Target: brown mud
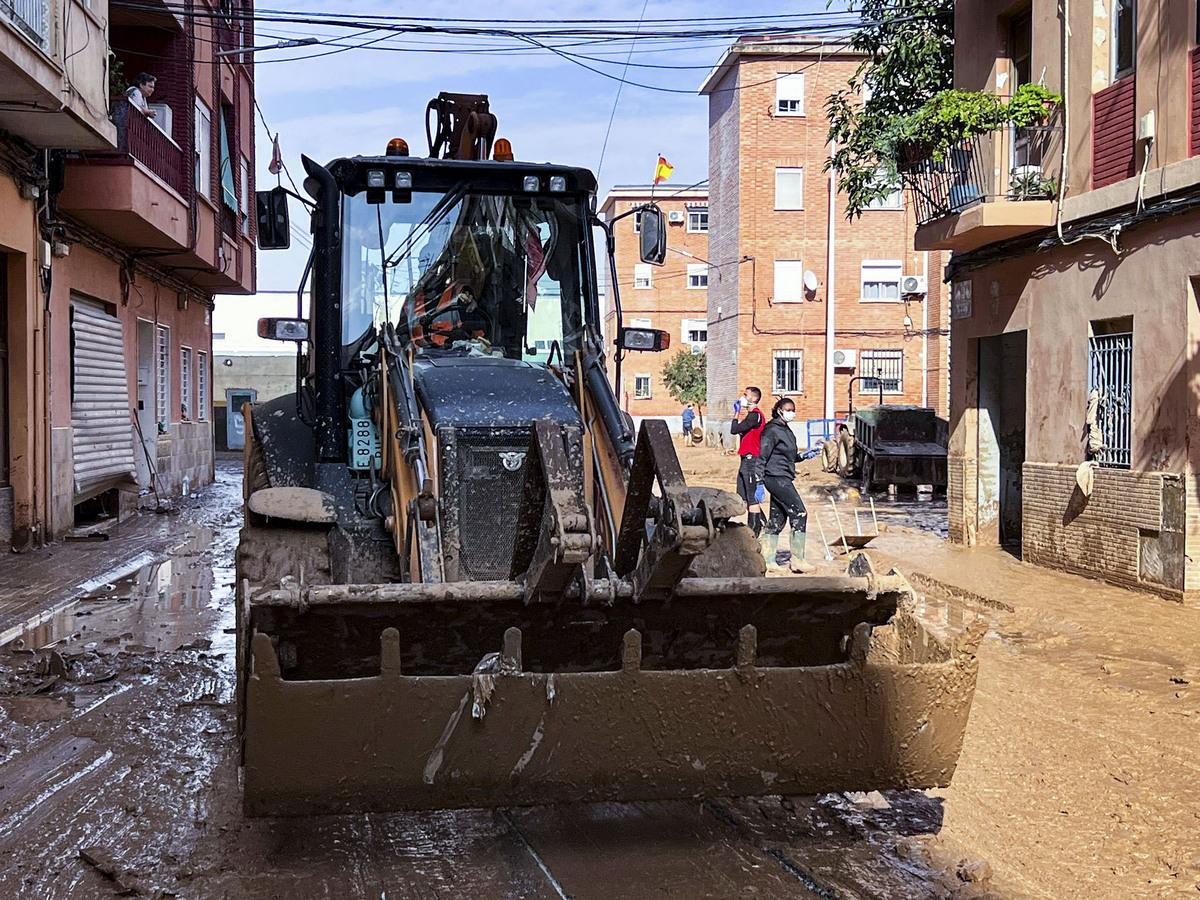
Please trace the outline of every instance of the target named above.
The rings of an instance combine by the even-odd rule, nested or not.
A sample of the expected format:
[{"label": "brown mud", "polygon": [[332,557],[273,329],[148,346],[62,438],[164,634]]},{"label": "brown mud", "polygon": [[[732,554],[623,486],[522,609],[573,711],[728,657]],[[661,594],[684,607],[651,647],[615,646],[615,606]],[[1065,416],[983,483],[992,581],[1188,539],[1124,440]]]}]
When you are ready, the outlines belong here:
[{"label": "brown mud", "polygon": [[[0,652],[0,898],[108,898],[124,888],[144,897],[233,898],[820,898],[826,900],[1037,897],[1070,900],[1196,896],[1200,877],[1200,767],[1194,754],[1200,738],[1200,613],[1154,599],[1024,568],[982,554],[957,555],[897,516],[871,552],[925,576],[919,587],[926,616],[954,631],[982,613],[992,624],[980,652],[978,688],[958,772],[949,790],[871,794],[249,820],[241,814],[233,703],[233,554],[240,522],[240,468],[222,460],[216,485],[180,516],[181,537],[172,552],[121,581],[103,585]],[[728,487],[737,461],[699,447],[680,452],[690,481]],[[846,490],[818,470],[800,485],[807,498]],[[844,557],[827,563],[810,540],[808,557],[831,571],[845,566]]]}]

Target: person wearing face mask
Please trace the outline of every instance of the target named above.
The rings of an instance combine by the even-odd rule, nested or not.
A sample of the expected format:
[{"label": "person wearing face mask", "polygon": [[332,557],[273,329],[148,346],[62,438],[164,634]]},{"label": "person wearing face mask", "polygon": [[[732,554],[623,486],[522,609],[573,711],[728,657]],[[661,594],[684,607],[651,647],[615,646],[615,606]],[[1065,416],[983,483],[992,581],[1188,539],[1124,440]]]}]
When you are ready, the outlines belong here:
[{"label": "person wearing face mask", "polygon": [[737,493],[746,503],[748,510],[748,524],[757,538],[760,534],[764,518],[761,505],[762,473],[760,462],[760,439],[766,420],[757,405],[761,398],[761,389],[749,385],[734,406],[735,417],[731,426],[732,434],[739,436],[738,454],[741,458],[737,479]]},{"label": "person wearing face mask", "polygon": [[783,397],[774,404],[771,421],[763,428],[760,444],[760,453],[763,469],[763,481],[770,498],[770,516],[759,538],[762,551],[769,568],[779,568],[776,559],[780,534],[786,521],[790,521],[791,572],[805,573],[814,571],[815,566],[805,561],[807,510],[794,485],[796,463],[799,455],[796,438],[789,424],[795,417],[795,404],[790,398]]}]

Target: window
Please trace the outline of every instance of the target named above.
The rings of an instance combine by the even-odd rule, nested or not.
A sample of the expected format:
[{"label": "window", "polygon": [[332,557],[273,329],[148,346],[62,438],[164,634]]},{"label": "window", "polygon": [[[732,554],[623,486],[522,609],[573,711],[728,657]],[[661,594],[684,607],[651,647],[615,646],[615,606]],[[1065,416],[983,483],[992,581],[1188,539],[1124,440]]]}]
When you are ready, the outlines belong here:
[{"label": "window", "polygon": [[692,264],[691,262],[687,266],[687,285],[688,289],[700,289],[707,288],[708,284],[708,268],[707,264],[701,263]]},{"label": "window", "polygon": [[774,284],[772,301],[776,303],[785,302],[803,302],[804,296],[803,273],[804,275],[803,260],[774,260]]},{"label": "window", "polygon": [[864,260],[861,268],[862,289],[861,298],[864,302],[873,301],[890,301],[895,302],[900,300],[900,283],[902,275],[902,260]]},{"label": "window", "polygon": [[684,318],[681,322],[681,339],[684,344],[691,345],[694,349],[698,346],[703,350],[707,341],[707,321],[703,319],[692,319]]},{"label": "window", "polygon": [[859,372],[863,379],[859,383],[859,393],[864,394],[879,393],[881,382],[883,393],[903,393],[903,350],[865,350],[860,353],[859,364]]},{"label": "window", "polygon": [[156,328],[156,418],[160,433],[165,433],[169,430],[170,414],[169,400],[170,396],[170,328],[161,325]]},{"label": "window", "polygon": [[635,234],[639,234],[641,231],[642,211],[634,212],[632,219],[633,223],[633,230]]},{"label": "window", "polygon": [[197,395],[196,416],[198,420],[203,421],[208,419],[208,412],[210,403],[209,394],[209,372],[208,353],[200,350],[197,354]]},{"label": "window", "polygon": [[[870,210],[899,210],[903,208],[903,194],[901,186],[897,186],[888,195],[872,201],[865,207]],[[885,185],[888,177],[886,170],[881,168],[877,172],[875,181],[876,185]]]},{"label": "window", "polygon": [[[1090,457],[1106,467],[1131,468],[1132,331],[1132,319],[1125,319],[1093,323],[1089,346],[1089,407],[1093,396],[1096,401],[1096,425],[1099,431],[1100,448],[1092,450]],[[1087,443],[1094,446],[1094,433],[1089,433]]]},{"label": "window", "polygon": [[195,120],[194,150],[195,160],[194,175],[196,192],[209,198],[211,189],[212,161],[211,111],[199,97],[195,99]]},{"label": "window", "polygon": [[687,211],[687,232],[692,233],[707,233],[709,230],[708,217],[708,207],[698,208],[692,208]]},{"label": "window", "polygon": [[1013,17],[1009,24],[1007,53],[1010,60],[1015,81],[1010,87],[1013,92],[1022,85],[1030,83],[1032,76],[1032,15],[1028,10]]},{"label": "window", "polygon": [[635,375],[635,399],[651,399],[651,376],[648,374]]},{"label": "window", "polygon": [[777,350],[773,352],[773,384],[772,391],[775,395],[802,393],[802,368],[803,350]]},{"label": "window", "polygon": [[1112,23],[1112,53],[1113,81],[1120,80],[1134,71],[1136,63],[1135,45],[1136,41],[1136,11],[1135,0],[1114,0]]},{"label": "window", "polygon": [[776,114],[786,116],[803,116],[804,86],[804,73],[777,73],[776,80]]},{"label": "window", "polygon": [[240,157],[240,184],[241,188],[239,210],[242,217],[242,234],[249,237],[251,233],[251,221],[249,199],[251,195],[250,186],[250,169],[248,160],[244,157]]},{"label": "window", "polygon": [[229,209],[236,212],[239,207],[235,184],[235,174],[233,166],[233,158],[230,150],[231,142],[229,137],[231,130],[229,123],[233,116],[233,109],[229,106],[222,106],[220,118],[220,174],[222,202]]},{"label": "window", "polygon": [[652,268],[650,264],[639,264],[634,265],[634,276],[633,285],[634,289],[648,289],[652,287]]},{"label": "window", "polygon": [[787,167],[777,167],[775,171],[775,210],[798,210],[803,209],[803,168]]},{"label": "window", "polygon": [[191,418],[192,378],[192,352],[190,348],[181,347],[180,385],[181,419],[187,420]]}]

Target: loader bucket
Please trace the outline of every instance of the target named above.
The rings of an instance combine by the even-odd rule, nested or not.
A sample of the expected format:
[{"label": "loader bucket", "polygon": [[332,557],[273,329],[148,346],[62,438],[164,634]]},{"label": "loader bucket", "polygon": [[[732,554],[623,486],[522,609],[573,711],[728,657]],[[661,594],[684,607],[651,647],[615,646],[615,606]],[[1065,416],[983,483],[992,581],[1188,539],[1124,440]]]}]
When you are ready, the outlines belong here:
[{"label": "loader bucket", "polygon": [[976,626],[954,640],[931,632],[914,616],[908,584],[898,576],[685,579],[667,602],[633,604],[617,584],[591,583],[588,602],[568,597],[555,604],[526,603],[518,582],[323,586],[261,593],[243,607],[251,625],[244,696],[244,805],[251,816],[778,794],[944,786],[950,781],[960,751],[976,677],[975,651],[983,631]]}]

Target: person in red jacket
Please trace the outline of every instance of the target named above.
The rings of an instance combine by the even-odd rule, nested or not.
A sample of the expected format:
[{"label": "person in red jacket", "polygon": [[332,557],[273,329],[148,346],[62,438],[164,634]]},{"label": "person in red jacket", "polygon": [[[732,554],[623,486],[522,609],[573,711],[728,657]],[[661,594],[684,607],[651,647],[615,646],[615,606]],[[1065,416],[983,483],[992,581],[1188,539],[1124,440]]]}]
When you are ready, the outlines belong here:
[{"label": "person in red jacket", "polygon": [[735,417],[731,426],[732,433],[739,436],[738,454],[741,458],[737,479],[737,492],[747,504],[749,525],[756,537],[760,534],[764,521],[760,496],[762,477],[759,455],[761,434],[766,422],[765,417],[757,405],[761,399],[761,390],[754,386],[748,386],[741,397],[734,405]]}]

